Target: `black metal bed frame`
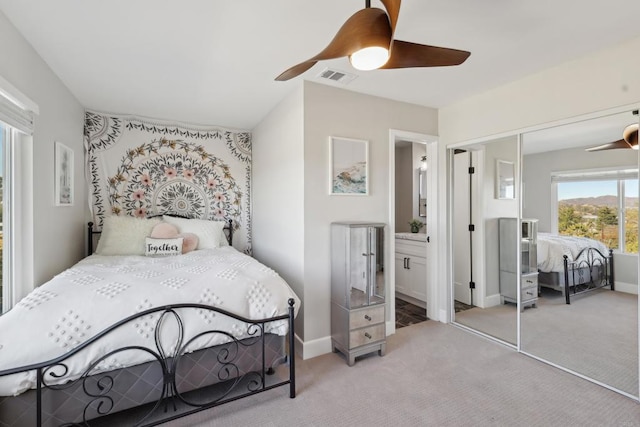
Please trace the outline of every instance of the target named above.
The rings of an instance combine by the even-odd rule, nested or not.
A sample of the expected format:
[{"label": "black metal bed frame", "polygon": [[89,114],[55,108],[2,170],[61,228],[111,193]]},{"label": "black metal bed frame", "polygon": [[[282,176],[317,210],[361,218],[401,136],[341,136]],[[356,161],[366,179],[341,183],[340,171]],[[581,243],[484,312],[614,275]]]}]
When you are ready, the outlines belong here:
[{"label": "black metal bed frame", "polygon": [[574,296],[592,291],[609,286],[612,291],[615,290],[614,281],[614,265],[613,250],[610,248],[608,257],[596,248],[588,247],[581,250],[575,258],[576,259],[583,257],[583,261],[569,261],[567,255],[563,255],[564,273],[564,294],[566,304],[570,304],[570,297]]},{"label": "black metal bed frame", "polygon": [[[152,362],[158,362],[162,372],[162,390],[159,398],[133,425],[138,426],[151,426],[289,384],[289,398],[295,398],[295,363],[294,298],[288,299],[288,314],[257,320],[243,317],[214,306],[193,303],[170,304],[149,309],[130,316],[110,326],[64,355],[44,362],[0,371],[0,377],[36,370],[36,426],[43,426],[43,393],[44,389],[63,390],[80,383],[82,390],[89,400],[82,413],[82,422],[69,422],[62,426],[87,426],[105,417],[113,416],[114,399],[108,395],[114,389],[114,379],[111,371],[96,371],[98,365],[116,354],[127,351],[140,351],[152,356]],[[212,400],[201,402],[190,401],[176,384],[176,371],[183,356],[194,350],[189,347],[194,341],[216,334],[226,337],[235,350],[224,349],[216,356],[221,367],[216,373],[220,384],[225,385]],[[65,376],[70,371],[65,361],[84,350],[110,333],[154,313],[161,313],[154,327],[155,348],[133,345],[109,351],[92,362],[82,375],[63,384],[48,384]],[[238,339],[229,332],[215,329],[203,331],[184,342],[184,322],[178,311],[191,310],[212,311],[247,324],[246,335],[250,338]],[[288,350],[285,357],[289,366],[287,378],[280,381],[276,379],[267,381],[275,372],[272,366],[266,365],[265,325],[272,322],[288,320]],[[237,362],[240,346],[249,347],[257,344],[260,348],[260,370],[241,375]],[[162,328],[168,318],[173,318],[179,334],[173,352],[166,352],[161,337]],[[102,233],[93,229],[93,222],[88,222],[88,255],[93,253],[94,236]],[[233,220],[228,220],[224,228],[230,245],[233,237]],[[157,413],[162,405],[165,416],[158,417]],[[169,406],[173,406],[173,414],[169,410]],[[86,415],[92,412],[91,419]]]},{"label": "black metal bed frame", "polygon": [[[114,399],[109,394],[115,385],[111,371],[96,371],[97,365],[118,353],[128,351],[140,351],[152,356],[152,362],[159,362],[162,372],[162,389],[160,397],[144,415],[133,426],[151,426],[289,384],[289,398],[295,398],[294,315],[294,299],[288,299],[288,314],[257,320],[248,319],[216,307],[200,304],[173,304],[152,308],[133,315],[114,324],[62,356],[40,363],[0,371],[0,377],[30,371],[36,371],[36,426],[42,426],[43,391],[47,388],[54,390],[62,390],[80,383],[83,391],[89,399],[82,413],[82,422],[69,422],[63,426],[88,426],[90,422],[100,422],[100,417],[113,415]],[[224,350],[217,358],[222,367],[217,372],[218,379],[224,387],[217,397],[205,402],[192,401],[179,391],[176,381],[176,371],[183,356],[193,350],[189,347],[194,341],[219,333],[228,338],[234,348],[256,344],[261,348],[261,370],[237,376],[239,369],[235,362],[239,351]],[[109,351],[95,359],[79,377],[63,384],[48,384],[65,376],[70,371],[65,361],[87,348],[110,333],[131,322],[154,313],[161,313],[155,325],[155,349],[139,345],[132,345]],[[208,310],[230,317],[247,324],[247,334],[251,339],[239,340],[228,332],[214,329],[203,331],[185,341],[183,320],[178,311],[187,309]],[[288,350],[286,360],[289,366],[288,379],[267,384],[267,375],[274,374],[273,367],[265,364],[265,323],[288,320]],[[178,328],[178,336],[174,352],[167,353],[161,338],[162,328],[168,318],[173,318]],[[161,407],[166,415],[156,418]],[[181,412],[176,412],[179,405],[183,408]],[[247,390],[237,390],[244,385]],[[88,418],[93,413],[96,417]]]}]

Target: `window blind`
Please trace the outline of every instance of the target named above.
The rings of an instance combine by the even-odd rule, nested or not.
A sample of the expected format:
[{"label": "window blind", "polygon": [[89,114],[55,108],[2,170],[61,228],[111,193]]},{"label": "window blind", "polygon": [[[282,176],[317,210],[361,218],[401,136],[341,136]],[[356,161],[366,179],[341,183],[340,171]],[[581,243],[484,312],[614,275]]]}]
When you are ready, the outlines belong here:
[{"label": "window blind", "polygon": [[23,109],[0,92],[0,121],[28,135],[33,135],[34,117],[34,113],[31,111]]},{"label": "window blind", "polygon": [[638,168],[626,168],[624,169],[614,169],[594,171],[579,171],[553,172],[551,175],[551,183],[567,182],[590,181],[624,180],[631,179],[638,179]]}]

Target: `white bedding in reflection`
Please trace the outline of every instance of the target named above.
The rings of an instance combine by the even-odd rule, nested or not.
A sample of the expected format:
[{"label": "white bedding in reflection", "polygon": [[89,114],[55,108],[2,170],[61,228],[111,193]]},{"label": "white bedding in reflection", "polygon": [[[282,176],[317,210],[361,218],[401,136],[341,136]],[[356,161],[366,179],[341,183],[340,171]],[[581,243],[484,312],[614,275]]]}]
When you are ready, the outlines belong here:
[{"label": "white bedding in reflection", "polygon": [[538,232],[537,237],[537,261],[539,270],[545,272],[564,272],[564,255],[568,255],[568,261],[581,261],[586,259],[586,252],[583,252],[578,259],[577,257],[584,248],[590,247],[598,249],[604,256],[608,256],[608,248],[603,243],[593,239],[582,237],[557,235],[549,233]]}]

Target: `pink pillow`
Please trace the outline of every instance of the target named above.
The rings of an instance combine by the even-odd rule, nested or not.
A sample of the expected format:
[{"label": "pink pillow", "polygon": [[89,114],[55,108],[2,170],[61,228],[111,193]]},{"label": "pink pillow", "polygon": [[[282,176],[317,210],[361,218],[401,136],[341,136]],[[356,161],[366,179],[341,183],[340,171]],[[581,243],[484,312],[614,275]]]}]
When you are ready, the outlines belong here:
[{"label": "pink pillow", "polygon": [[192,233],[183,233],[179,234],[178,228],[174,225],[166,222],[161,222],[153,227],[150,237],[161,239],[167,239],[179,237],[183,237],[182,252],[184,254],[192,251],[197,248],[199,240],[197,235]]},{"label": "pink pillow", "polygon": [[160,238],[165,239],[178,237],[179,232],[177,227],[172,224],[165,222],[161,222],[153,227],[151,231],[150,237],[155,238]]},{"label": "pink pillow", "polygon": [[177,235],[177,237],[183,237],[182,253],[185,254],[196,249],[198,245],[199,240],[197,235],[192,233],[182,233]]}]

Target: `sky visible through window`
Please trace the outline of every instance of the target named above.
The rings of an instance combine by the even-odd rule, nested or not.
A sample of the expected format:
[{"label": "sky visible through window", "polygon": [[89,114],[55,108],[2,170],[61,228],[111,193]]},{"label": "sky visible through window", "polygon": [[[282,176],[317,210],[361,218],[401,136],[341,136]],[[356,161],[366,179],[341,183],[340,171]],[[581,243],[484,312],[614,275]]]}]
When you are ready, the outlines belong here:
[{"label": "sky visible through window", "polygon": [[[607,195],[617,196],[617,181],[613,180],[614,181],[600,181],[578,182],[566,182],[558,186],[558,200],[563,200],[579,198],[595,197]],[[625,193],[627,197],[636,197],[638,194],[638,180],[625,180]]]}]

